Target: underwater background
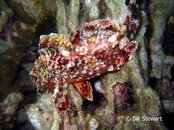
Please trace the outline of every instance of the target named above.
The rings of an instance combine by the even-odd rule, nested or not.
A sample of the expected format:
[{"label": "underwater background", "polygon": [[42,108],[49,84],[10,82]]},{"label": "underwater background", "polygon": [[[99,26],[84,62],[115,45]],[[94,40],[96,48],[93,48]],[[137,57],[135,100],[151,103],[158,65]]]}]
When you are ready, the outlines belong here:
[{"label": "underwater background", "polygon": [[[62,130],[66,129],[73,130],[79,129],[82,130],[157,130],[173,130],[174,126],[171,122],[174,118],[174,9],[174,0],[0,0],[0,130]],[[35,65],[35,60],[39,57],[38,46],[40,35],[54,33],[69,35],[77,28],[88,22],[100,19],[107,19],[116,21],[122,25],[124,17],[130,14],[128,7],[132,2],[137,5],[140,17],[140,24],[134,38],[138,43],[138,48],[133,55],[131,60],[122,66],[119,71],[106,73],[94,78],[90,80],[93,90],[93,101],[89,101],[85,99],[78,93],[71,83],[67,90],[71,103],[72,109],[66,116],[62,116],[55,108],[52,94],[48,92],[39,92],[33,83],[29,74]]]}]

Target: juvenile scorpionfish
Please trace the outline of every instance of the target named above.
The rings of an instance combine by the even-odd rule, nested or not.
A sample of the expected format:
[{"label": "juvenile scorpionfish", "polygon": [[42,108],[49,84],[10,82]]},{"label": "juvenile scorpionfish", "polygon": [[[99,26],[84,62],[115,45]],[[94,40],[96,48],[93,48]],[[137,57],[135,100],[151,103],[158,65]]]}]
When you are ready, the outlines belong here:
[{"label": "juvenile scorpionfish", "polygon": [[60,113],[64,112],[70,109],[70,105],[68,100],[67,91],[68,84],[73,84],[84,98],[91,101],[93,100],[92,88],[89,80],[102,74],[112,71],[117,71],[120,67],[131,59],[132,55],[137,49],[137,42],[132,39],[134,35],[131,35],[137,31],[139,23],[139,19],[134,19],[130,16],[127,16],[124,21],[121,25],[114,21],[105,19],[92,21],[84,24],[84,25],[73,32],[70,37],[62,34],[58,34],[52,33],[48,35],[41,35],[39,43],[39,53],[40,55],[36,61],[35,66],[31,72],[31,75],[35,84],[39,90],[47,90],[53,93],[55,97],[55,105],[57,109]]}]

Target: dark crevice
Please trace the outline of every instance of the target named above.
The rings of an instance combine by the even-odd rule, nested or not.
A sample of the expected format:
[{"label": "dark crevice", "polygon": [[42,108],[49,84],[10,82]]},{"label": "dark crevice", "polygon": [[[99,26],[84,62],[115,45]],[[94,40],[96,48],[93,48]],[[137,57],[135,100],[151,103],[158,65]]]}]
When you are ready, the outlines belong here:
[{"label": "dark crevice", "polygon": [[99,9],[99,19],[104,19],[106,15],[107,10],[106,6],[107,8],[107,6],[104,0],[101,0],[98,5]]},{"label": "dark crevice", "polygon": [[131,0],[125,0],[125,5],[128,5],[130,1]]},{"label": "dark crevice", "polygon": [[[149,10],[150,0],[146,0],[144,6],[144,10],[146,13],[147,18],[148,22],[148,24],[146,26],[146,30],[144,35],[145,37],[145,49],[147,53],[147,57],[148,63],[147,62],[148,66],[146,67],[148,67],[147,74],[149,77],[152,69],[152,64],[151,53],[150,44],[150,40],[153,34],[153,29],[151,25],[152,23],[152,19],[150,15]],[[149,80],[148,82],[150,82]]]},{"label": "dark crevice", "polygon": [[36,36],[34,40],[36,41],[32,42],[37,45],[35,46],[38,46],[38,42],[40,35],[45,34],[47,34],[57,32],[56,24],[56,20],[55,17],[46,17],[48,18],[44,20],[37,26],[35,34],[36,34]]},{"label": "dark crevice", "polygon": [[152,35],[152,29],[150,25],[146,25],[145,29],[146,27],[146,30],[144,34],[144,35],[148,40]]},{"label": "dark crevice", "polygon": [[170,71],[171,75],[170,85],[174,93],[174,64],[173,64]]},{"label": "dark crevice", "polygon": [[79,21],[78,19],[79,23],[82,23],[82,17],[84,16],[85,12],[84,4],[81,0],[80,2],[80,6],[79,13]]},{"label": "dark crevice", "polygon": [[83,102],[82,109],[84,112],[89,113],[92,115],[94,114],[96,109],[100,106],[101,106],[101,101],[102,103],[105,99],[106,100],[104,96],[96,91],[94,89],[93,91],[93,96],[94,100],[93,101],[89,101],[85,99]]},{"label": "dark crevice", "polygon": [[157,85],[156,87],[158,80],[158,79],[154,77],[150,78],[149,79],[149,83],[148,83],[150,87],[154,89],[155,91],[156,89]]},{"label": "dark crevice", "polygon": [[[16,72],[15,78],[14,78],[12,82],[12,86],[13,86],[20,80],[21,80],[22,77],[20,75],[21,70],[22,70],[21,66],[19,66]],[[18,86],[17,85],[17,87],[18,87]]]},{"label": "dark crevice", "polygon": [[172,56],[174,56],[174,14],[170,16],[167,20],[165,29],[163,34],[163,38],[162,47],[164,54]]},{"label": "dark crevice", "polygon": [[89,101],[85,99],[83,102],[82,106],[82,110],[87,113],[90,113],[92,116],[94,114],[96,109],[106,103],[107,103],[107,99],[104,97],[105,96],[95,90],[94,85],[95,81],[97,81],[99,77],[96,78],[92,79],[91,78],[90,82],[93,88],[93,101]]},{"label": "dark crevice", "polygon": [[[136,4],[140,5],[139,6],[145,1],[143,0],[136,0],[136,2],[135,0]],[[129,4],[131,0],[125,0],[125,4],[128,5]]]},{"label": "dark crevice", "polygon": [[28,118],[28,120],[23,122],[24,123],[18,123],[17,121],[13,121],[16,122],[14,128],[10,130],[25,130],[23,129],[28,130],[35,130],[34,126],[33,126],[29,120]]},{"label": "dark crevice", "polygon": [[136,4],[140,5],[138,6],[142,5],[143,2],[144,4],[144,0],[136,0]]},{"label": "dark crevice", "polygon": [[171,72],[170,70],[171,74],[171,81],[174,81],[174,63],[172,67],[171,68]]},{"label": "dark crevice", "polygon": [[173,130],[174,127],[174,123],[170,123],[174,120],[174,113],[163,113],[162,118],[163,121],[165,125],[168,129],[169,130]]},{"label": "dark crevice", "polygon": [[62,2],[66,5],[64,6],[68,6],[70,4],[70,0],[62,0]]}]

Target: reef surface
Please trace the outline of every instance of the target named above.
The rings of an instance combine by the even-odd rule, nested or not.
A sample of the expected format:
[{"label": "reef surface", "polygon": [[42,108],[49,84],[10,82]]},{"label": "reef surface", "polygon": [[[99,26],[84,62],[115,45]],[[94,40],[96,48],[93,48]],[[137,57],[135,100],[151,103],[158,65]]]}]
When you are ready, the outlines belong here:
[{"label": "reef surface", "polygon": [[[158,0],[144,1],[102,0],[63,0],[44,0],[46,1],[38,0],[1,0],[0,3],[0,90],[0,129],[5,130],[24,130],[22,129],[30,130],[35,129],[39,130],[78,129],[89,129],[93,130],[97,129],[106,130],[116,129],[125,130],[129,130],[142,129],[147,130],[151,129],[160,130],[171,129],[173,124],[169,124],[169,120],[174,120],[174,99],[174,48],[173,44],[174,22],[174,11],[173,13],[174,4],[173,0],[168,0],[164,1]],[[131,31],[134,35],[133,41],[137,41],[138,45],[137,50],[132,54],[132,59],[125,62],[117,72],[109,72],[103,73],[99,76],[95,76],[89,79],[93,93],[93,101],[90,101],[77,91],[73,84],[68,84],[68,87],[66,88],[67,96],[71,106],[71,111],[63,115],[56,109],[54,102],[55,96],[48,92],[44,93],[40,91],[38,93],[29,76],[30,72],[34,66],[34,62],[39,56],[37,50],[40,35],[54,33],[66,35],[68,37],[76,31],[78,27],[82,27],[87,23],[101,19],[106,19],[117,23],[122,24],[126,16],[130,15],[128,5],[133,2],[137,3],[139,9],[140,21],[139,27],[135,34]],[[156,117],[156,121],[150,121],[150,117]],[[130,32],[128,36],[131,40]]]}]

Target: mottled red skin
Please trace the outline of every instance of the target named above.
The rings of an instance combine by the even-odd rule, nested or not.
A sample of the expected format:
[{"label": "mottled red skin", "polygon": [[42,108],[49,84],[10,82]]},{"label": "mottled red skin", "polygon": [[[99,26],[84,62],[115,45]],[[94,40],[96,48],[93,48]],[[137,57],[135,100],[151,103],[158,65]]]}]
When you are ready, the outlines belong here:
[{"label": "mottled red skin", "polygon": [[[138,25],[138,20],[131,21],[131,16],[127,16],[123,24],[127,26],[127,30],[114,22],[110,20],[98,20],[91,22],[87,23],[83,26],[75,31],[70,37],[65,38],[56,34],[52,35],[48,35],[40,39],[39,50],[40,56],[36,63],[35,67],[31,73],[35,79],[36,84],[44,88],[46,87],[49,91],[55,93],[56,85],[58,81],[60,84],[58,89],[59,91],[56,95],[55,103],[57,108],[59,112],[63,112],[69,109],[70,105],[69,105],[67,96],[62,92],[66,91],[66,87],[64,87],[64,84],[69,83],[74,83],[77,89],[85,98],[89,100],[93,100],[92,92],[92,88],[87,80],[95,77],[105,73],[109,71],[116,71],[124,64],[129,61],[133,53],[137,48],[137,42],[130,40],[134,37],[130,33],[132,30],[133,32],[137,31]],[[69,44],[73,46],[65,48]],[[63,97],[64,100],[58,100]],[[45,71],[44,69],[49,68]],[[60,45],[65,43],[65,45]]]},{"label": "mottled red skin", "polygon": [[55,83],[50,79],[48,79],[48,84],[47,84],[49,92],[53,93],[55,88]]},{"label": "mottled red skin", "polygon": [[[97,20],[99,21],[92,22],[87,24],[79,30],[78,31],[78,36],[76,36],[76,42],[80,42],[78,43],[74,43],[74,47],[73,50],[69,51],[71,53],[67,56],[63,56],[60,52],[57,52],[57,54],[52,54],[50,62],[50,64],[57,59],[60,61],[56,62],[56,65],[62,67],[63,69],[58,69],[62,72],[60,74],[64,79],[66,83],[73,83],[75,82],[87,80],[95,77],[107,72],[110,66],[114,67],[113,71],[117,71],[119,66],[120,66],[127,62],[132,54],[136,49],[137,48],[137,44],[135,42],[131,42],[127,39],[125,37],[126,34],[121,34],[117,28],[114,24],[114,23],[108,20]],[[125,47],[121,49],[120,50],[118,42],[113,48],[113,43],[108,41],[108,39],[112,36],[116,34],[116,33],[120,33],[117,37],[117,42],[121,41],[124,37],[126,40],[124,41]],[[94,57],[96,61],[93,63],[87,63],[85,62],[87,57]],[[88,49],[86,53],[82,50],[77,52],[75,50],[77,47],[82,48],[84,47]],[[73,62],[74,66],[70,68],[66,68],[69,62]],[[103,33],[105,33],[105,36],[100,37],[99,35]],[[90,35],[88,38],[85,33],[89,33],[90,31]],[[83,44],[85,40],[89,44],[85,45]],[[100,61],[104,64],[96,64],[100,62],[97,61]],[[89,73],[92,69],[93,73],[91,74]],[[78,63],[80,60],[81,64],[79,66]],[[100,47],[101,43],[104,47]],[[88,73],[83,73],[81,72],[85,71]],[[75,39],[73,39],[73,42],[75,42]],[[99,27],[96,25],[100,25]],[[93,33],[95,32],[96,34]],[[98,48],[100,49],[95,49]],[[97,70],[95,69],[98,68]]]}]

